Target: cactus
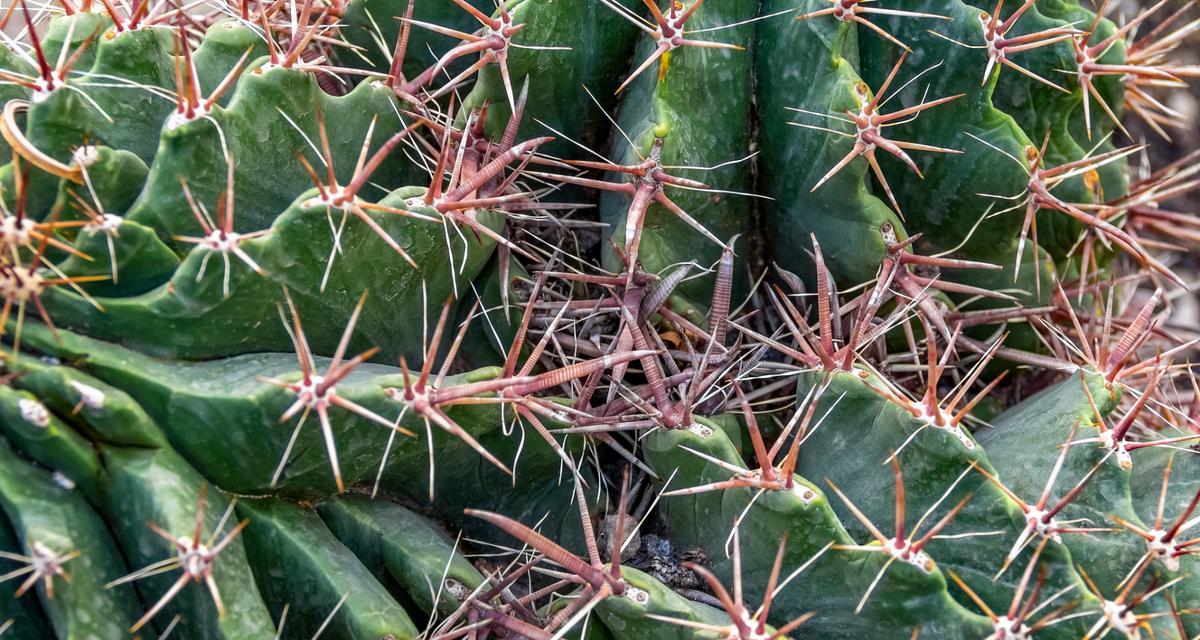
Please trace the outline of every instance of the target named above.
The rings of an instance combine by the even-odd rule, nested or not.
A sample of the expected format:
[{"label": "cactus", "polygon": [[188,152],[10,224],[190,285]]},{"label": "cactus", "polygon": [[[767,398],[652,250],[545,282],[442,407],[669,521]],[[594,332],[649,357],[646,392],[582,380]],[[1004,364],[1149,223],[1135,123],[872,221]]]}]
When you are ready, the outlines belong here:
[{"label": "cactus", "polygon": [[122,4],[69,0],[32,8],[18,0],[1,14],[0,165],[0,638],[646,638],[772,640],[780,638],[1189,638],[1200,634],[1200,403],[1194,322],[1172,318],[1200,246],[1200,218],[1177,209],[1196,186],[1196,154],[1152,165],[1141,138],[1193,125],[1163,97],[1200,74],[1171,55],[1199,24],[1168,0],[1129,15],[1068,0],[1010,2],[751,0],[333,0]]}]

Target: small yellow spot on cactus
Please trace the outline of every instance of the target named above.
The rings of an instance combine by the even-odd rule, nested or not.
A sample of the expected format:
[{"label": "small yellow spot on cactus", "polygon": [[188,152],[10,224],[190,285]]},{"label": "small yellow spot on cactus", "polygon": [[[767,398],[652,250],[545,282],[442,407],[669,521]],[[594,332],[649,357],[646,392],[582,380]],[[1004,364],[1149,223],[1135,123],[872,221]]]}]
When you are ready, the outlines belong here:
[{"label": "small yellow spot on cactus", "polygon": [[672,53],[671,51],[666,51],[661,56],[659,61],[658,78],[658,82],[662,82],[664,80],[668,70]]},{"label": "small yellow spot on cactus", "polygon": [[1038,154],[1038,150],[1032,146],[1027,146],[1025,149],[1025,155],[1027,159],[1031,161],[1037,158]]},{"label": "small yellow spot on cactus", "polygon": [[668,123],[657,123],[654,128],[653,133],[656,138],[665,138],[668,134],[670,130]]},{"label": "small yellow spot on cactus", "polygon": [[1085,185],[1092,194],[1095,201],[1099,202],[1103,201],[1103,190],[1098,171],[1093,169],[1083,175]]}]

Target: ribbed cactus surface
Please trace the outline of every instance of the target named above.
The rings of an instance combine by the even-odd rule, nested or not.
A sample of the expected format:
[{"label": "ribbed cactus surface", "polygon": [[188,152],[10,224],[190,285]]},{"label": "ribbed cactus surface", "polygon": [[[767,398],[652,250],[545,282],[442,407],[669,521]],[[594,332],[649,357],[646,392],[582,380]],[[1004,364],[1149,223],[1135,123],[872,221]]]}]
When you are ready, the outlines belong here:
[{"label": "ribbed cactus surface", "polygon": [[1200,220],[1184,204],[1199,183],[1196,154],[1159,161],[1151,145],[1195,124],[1175,105],[1200,71],[1175,57],[1200,24],[1186,3],[1084,6],[1073,0],[906,0],[239,0],[17,3],[1,12],[0,334],[0,638],[203,638],[775,640],[779,638],[1193,638],[1200,634],[1200,386],[1192,365],[1200,330],[1187,312],[1200,244]]}]

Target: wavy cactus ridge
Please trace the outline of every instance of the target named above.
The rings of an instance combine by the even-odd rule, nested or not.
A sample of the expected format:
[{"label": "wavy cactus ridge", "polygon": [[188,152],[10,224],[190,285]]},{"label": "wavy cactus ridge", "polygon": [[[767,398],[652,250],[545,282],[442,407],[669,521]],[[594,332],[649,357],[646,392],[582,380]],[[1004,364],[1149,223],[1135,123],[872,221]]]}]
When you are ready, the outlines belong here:
[{"label": "wavy cactus ridge", "polygon": [[[355,220],[344,229],[330,228],[331,215],[316,201],[318,191],[306,191],[276,219],[268,233],[236,241],[245,258],[231,250],[211,249],[202,245],[190,251],[167,283],[139,296],[97,299],[96,304],[75,296],[47,296],[46,307],[67,326],[88,326],[95,336],[128,342],[154,354],[190,359],[201,359],[247,352],[287,349],[289,338],[279,322],[259,322],[272,316],[282,289],[287,288],[304,316],[311,317],[308,332],[318,350],[336,344],[342,328],[336,319],[323,314],[334,307],[350,311],[358,297],[335,296],[348,282],[371,272],[376,282],[368,283],[378,299],[390,300],[412,323],[420,319],[422,295],[434,300],[452,295],[460,278],[465,284],[482,269],[493,244],[487,237],[463,236],[460,245],[448,251],[434,211],[408,204],[421,190],[404,188],[382,199],[378,205],[389,208],[408,206],[427,219],[415,219],[386,213],[364,212],[397,246],[410,247],[409,257],[428,266],[419,271],[389,263],[394,250],[382,242],[374,252],[366,248],[379,242],[377,231]],[[359,331],[393,357],[403,354],[419,360],[419,335],[385,335],[385,326],[397,317],[383,318],[382,309],[371,303]],[[123,329],[131,324],[148,324],[156,335],[127,336]],[[204,331],[224,332],[226,340],[198,342],[192,337]],[[481,225],[499,226],[500,217],[483,212],[478,217]],[[365,248],[339,258],[336,247],[342,244]],[[432,266],[453,257],[455,274]],[[384,258],[388,263],[371,266]]]},{"label": "wavy cactus ridge", "polygon": [[[750,160],[736,157],[749,146],[750,126],[751,76],[753,24],[724,29],[752,11],[751,3],[707,4],[691,12],[684,23],[691,30],[717,29],[703,41],[663,51],[662,45],[643,40],[634,57],[640,69],[649,59],[651,68],[634,77],[632,72],[619,87],[621,103],[617,113],[618,135],[609,143],[615,154],[613,165],[633,165],[655,154],[656,145],[661,144],[659,162],[668,167],[667,172],[705,184],[710,191],[667,189],[671,204],[659,200],[638,212],[637,196],[605,190],[600,202],[601,220],[611,225],[610,251],[604,255],[607,268],[619,271],[622,259],[616,254],[629,252],[633,236],[646,251],[642,267],[649,272],[663,274],[680,264],[692,263],[698,268],[711,268],[720,258],[723,245],[696,235],[685,221],[684,214],[723,243],[751,233]],[[701,300],[712,291],[716,270],[709,277],[692,279],[676,288],[678,294]],[[740,286],[746,279],[741,258],[735,282]],[[672,10],[663,19],[680,21],[684,14]],[[620,174],[609,173],[608,181],[624,182]],[[641,227],[631,235],[630,225]]]},{"label": "wavy cactus ridge", "polygon": [[[606,88],[619,81],[631,56],[637,28],[602,3],[565,3],[524,1],[506,3],[513,25],[523,25],[507,49],[506,63],[509,79],[507,83],[496,64],[481,68],[476,82],[464,99],[467,108],[489,106],[484,125],[492,137],[499,137],[505,129],[522,86],[528,81],[527,109],[538,116],[522,120],[518,133],[523,139],[549,133],[560,137],[547,145],[548,152],[556,154],[574,154],[580,144],[587,148],[598,148],[604,144],[608,131],[607,111],[615,107],[617,96]],[[631,0],[613,0],[627,9],[636,9],[637,4]]]},{"label": "wavy cactus ridge", "polygon": [[51,7],[14,6],[0,17],[4,145],[13,160],[0,168],[0,331],[0,636],[20,638],[630,638],[741,640],[872,637],[979,639],[1189,637],[1200,632],[1198,545],[1200,390],[1193,367],[1195,327],[1177,317],[1200,239],[1200,223],[1174,200],[1195,190],[1193,156],[1151,167],[1137,133],[1187,125],[1163,98],[1200,72],[1169,57],[1196,25],[1166,1],[1131,15],[1060,0],[979,6],[958,0],[749,2],[326,0],[303,3],[100,4],[63,0]]},{"label": "wavy cactus ridge", "polygon": [[329,500],[318,504],[318,512],[332,532],[367,566],[378,576],[381,568],[398,585],[388,590],[394,593],[399,590],[415,600],[421,611],[428,614],[436,610],[443,615],[451,615],[469,595],[484,584],[484,578],[472,564],[458,553],[453,542],[434,523],[399,505],[360,497],[348,497]]},{"label": "wavy cactus ridge", "polygon": [[[229,517],[231,498],[218,492],[208,492],[206,481],[177,454],[168,449],[101,448],[107,466],[113,469],[104,483],[104,505],[126,555],[130,572],[109,585],[135,584],[147,609],[128,625],[131,633],[143,627],[166,629],[173,616],[187,617],[192,632],[210,637],[259,637],[270,633],[274,625],[251,575],[243,542]],[[187,563],[186,552],[198,553]]]},{"label": "wavy cactus ridge", "polygon": [[[107,581],[118,579],[124,569],[124,561],[100,516],[79,493],[70,490],[73,480],[59,478],[21,459],[5,445],[0,452],[5,457],[2,500],[3,508],[28,554],[40,559],[46,568],[36,569],[21,577],[21,588],[32,587],[55,591],[55,598],[45,600],[45,612],[55,628],[66,637],[76,638],[113,636],[122,633],[127,622],[137,615],[136,602],[129,588],[110,590],[103,588]],[[63,575],[71,576],[71,580],[62,584],[54,584]],[[78,478],[79,482],[95,483],[97,478]]]},{"label": "wavy cactus ridge", "polygon": [[[1002,438],[1016,438],[1023,428],[1012,428],[1004,434],[1004,426],[1021,423],[1028,411],[1039,412],[1045,420],[1043,431],[1038,437],[1047,438],[1057,435],[1066,442],[1073,431],[1081,444],[1080,449],[1072,451],[1057,482],[1065,486],[1073,486],[1087,480],[1082,491],[1061,513],[1063,521],[1084,521],[1096,525],[1132,526],[1147,529],[1153,528],[1142,521],[1133,506],[1129,469],[1135,466],[1140,454],[1123,459],[1123,444],[1114,453],[1103,444],[1087,442],[1093,433],[1106,419],[1092,410],[1088,395],[1095,397],[1094,402],[1102,408],[1113,404],[1102,383],[1093,376],[1080,374],[1020,406],[1014,408],[1012,417],[1001,416],[995,422],[996,431],[984,434],[984,441],[993,444],[991,448],[1003,453]],[[1084,558],[1101,557],[1121,560],[1096,565],[1087,572],[1099,592],[1097,596],[1112,598],[1127,580],[1127,567],[1141,566],[1148,550],[1145,541],[1132,537],[1110,540],[1089,537],[1069,538],[1065,542],[1081,560],[1079,565],[1086,567],[1090,565]],[[1187,566],[1194,565],[1194,558],[1183,557],[1172,563],[1173,568],[1165,563],[1150,566],[1148,571],[1159,573],[1168,581],[1180,577],[1177,595],[1190,602],[1199,583]],[[1030,492],[1043,477],[1028,461],[1016,462],[1012,456],[997,454],[998,468],[1004,471],[1012,486]],[[1166,610],[1166,601],[1157,601],[1152,604],[1160,613]],[[1096,548],[1100,544],[1106,545],[1102,552]]]},{"label": "wavy cactus ridge", "polygon": [[329,620],[336,628],[335,633],[348,637],[378,637],[415,638],[418,631],[403,609],[372,576],[368,568],[328,530],[317,514],[286,501],[269,499],[260,501],[243,501],[239,506],[240,514],[263,524],[247,537],[247,554],[258,561],[257,566],[285,566],[303,570],[294,577],[272,576],[264,581],[271,585],[264,596],[274,610],[281,612],[285,604],[292,605],[290,632],[312,634],[322,627],[328,615],[326,602],[338,602],[340,606]]},{"label": "wavy cactus ridge", "polygon": [[[755,498],[753,487],[732,489],[699,497],[670,497],[672,522],[684,544],[701,546],[720,559],[713,567],[729,582],[738,569],[730,560],[734,522],[739,522],[742,579],[761,581],[749,593],[762,595],[763,578],[772,571],[767,561],[774,556],[781,532],[786,532],[787,539],[783,567],[792,571],[805,567],[793,588],[778,597],[777,608],[786,616],[798,616],[813,608],[831,612],[820,620],[814,619],[804,626],[817,634],[883,633],[890,624],[922,624],[947,637],[970,637],[985,625],[983,620],[951,599],[941,574],[931,566],[898,562],[894,571],[884,572],[896,559],[885,559],[875,546],[857,547],[853,538],[845,532],[821,489],[800,479],[793,488],[772,490]],[[682,486],[727,479],[728,471],[701,459],[699,464],[680,461],[677,474]],[[722,447],[720,432],[712,432],[697,443],[698,436],[683,436],[691,451],[718,453]],[[680,455],[696,459],[696,455],[679,446]],[[664,471],[673,461],[667,456],[659,463]],[[890,594],[908,593],[897,602]]]},{"label": "wavy cactus ridge", "polygon": [[[807,441],[799,471],[847,488],[842,513],[857,537],[869,535],[845,510],[852,505],[881,526],[890,519],[936,522],[952,511],[959,501],[971,496],[966,506],[956,513],[944,540],[931,539],[927,552],[968,584],[974,584],[973,592],[995,610],[1004,610],[1014,598],[1025,569],[1031,561],[1040,561],[1039,571],[1045,571],[1045,588],[1050,594],[1063,589],[1084,591],[1084,583],[1076,572],[1070,555],[1061,546],[1049,546],[1035,557],[1024,546],[1026,515],[1002,490],[987,481],[995,472],[983,447],[950,418],[943,427],[935,418],[912,418],[911,407],[887,397],[887,387],[878,380],[845,373],[835,375],[827,385],[810,379],[804,393],[820,391],[819,399],[837,398],[837,407],[817,407],[823,417],[822,427]],[[858,445],[858,465],[830,466],[830,452],[849,447],[856,436],[847,426],[857,416],[871,416],[869,446]],[[989,550],[998,547],[1007,551],[989,558]],[[903,484],[903,499],[890,494]],[[895,473],[888,473],[887,464],[894,462]],[[968,597],[959,592],[956,597],[965,603]],[[930,486],[922,486],[920,481],[928,479]]]},{"label": "wavy cactus ridge", "polygon": [[[816,219],[842,221],[836,227],[853,232],[823,233],[821,238],[835,272],[843,282],[858,282],[872,278],[875,266],[885,255],[885,241],[879,231],[885,223],[897,230],[898,240],[905,236],[899,217],[872,191],[865,178],[868,168],[863,162],[851,163],[830,177],[820,189],[813,188],[850,150],[839,138],[808,127],[822,127],[850,133],[847,124],[826,116],[857,108],[855,89],[861,80],[855,67],[858,59],[858,32],[848,24],[816,18],[802,21],[764,21],[758,26],[757,71],[760,76],[779,78],[777,82],[759,83],[757,87],[764,141],[760,180],[773,200],[765,209],[780,208],[763,218],[783,268],[809,271],[811,262],[805,260],[803,252],[781,249],[808,245],[806,236],[817,229]],[[764,5],[766,14],[791,8],[782,2]],[[801,8],[807,12],[818,10],[824,3],[808,2]],[[809,166],[805,174],[785,169],[796,165]]]}]

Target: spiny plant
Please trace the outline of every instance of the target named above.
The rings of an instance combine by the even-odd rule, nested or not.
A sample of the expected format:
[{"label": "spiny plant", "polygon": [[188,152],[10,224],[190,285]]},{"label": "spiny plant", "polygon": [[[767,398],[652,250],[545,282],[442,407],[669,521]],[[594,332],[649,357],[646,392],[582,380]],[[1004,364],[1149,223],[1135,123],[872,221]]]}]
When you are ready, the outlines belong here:
[{"label": "spiny plant", "polygon": [[1191,310],[1200,222],[1185,206],[1200,184],[1196,153],[1159,162],[1153,142],[1194,126],[1172,96],[1200,73],[1174,55],[1200,26],[1187,3],[1165,0],[1138,10],[1066,0],[878,0],[198,0],[16,2],[0,10],[0,333],[0,636],[7,638],[532,638],[779,639],[786,638],[1192,638],[1200,634],[1200,380],[1192,363],[1200,336]]}]

